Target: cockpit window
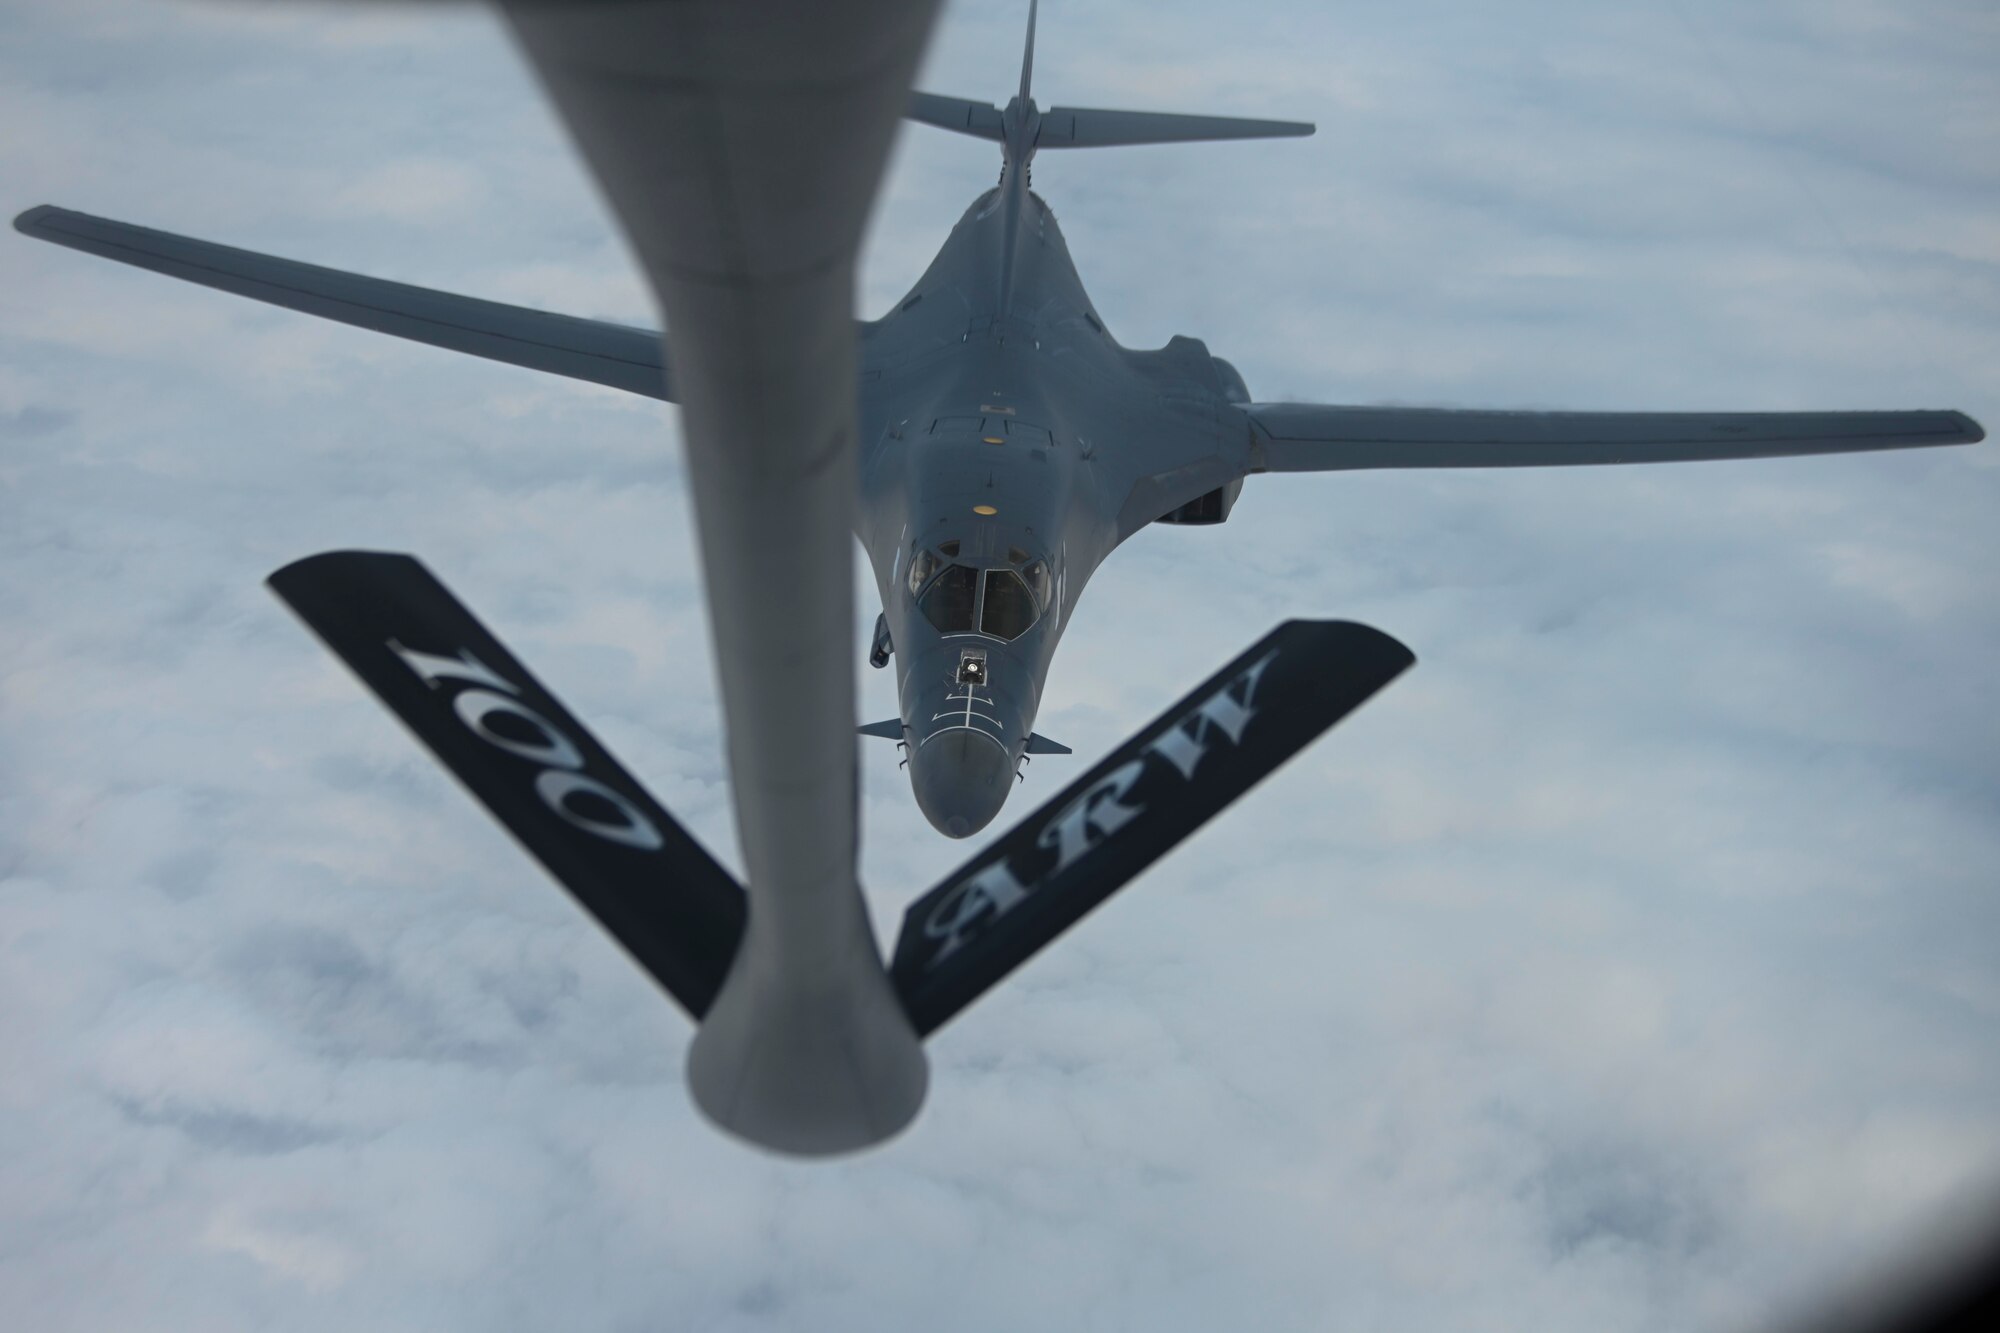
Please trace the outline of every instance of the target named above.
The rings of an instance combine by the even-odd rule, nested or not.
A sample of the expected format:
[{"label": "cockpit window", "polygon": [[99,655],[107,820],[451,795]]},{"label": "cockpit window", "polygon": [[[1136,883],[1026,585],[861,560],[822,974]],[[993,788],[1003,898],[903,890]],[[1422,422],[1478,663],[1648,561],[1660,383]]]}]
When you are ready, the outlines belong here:
[{"label": "cockpit window", "polygon": [[985,595],[981,619],[981,632],[1006,640],[1016,638],[1032,626],[1038,615],[1036,603],[1026,584],[1012,570],[992,569],[985,573]]},{"label": "cockpit window", "polygon": [[1043,611],[1047,611],[1052,593],[1052,585],[1047,562],[1039,559],[1029,564],[1021,573],[1033,593],[1038,607]]},{"label": "cockpit window", "polygon": [[917,547],[909,562],[906,584],[924,617],[940,634],[978,633],[1003,640],[1013,640],[1031,628],[1050,607],[1054,589],[1049,562],[1017,547],[1003,547],[1008,564],[985,568],[957,562],[962,542],[954,537],[931,548]]},{"label": "cockpit window", "polygon": [[955,564],[947,567],[919,598],[919,608],[934,628],[943,633],[971,632],[974,627],[974,615],[979,576],[978,571],[968,566]]},{"label": "cockpit window", "polygon": [[908,589],[913,596],[919,593],[939,567],[939,560],[931,551],[920,549],[911,561],[908,574]]}]

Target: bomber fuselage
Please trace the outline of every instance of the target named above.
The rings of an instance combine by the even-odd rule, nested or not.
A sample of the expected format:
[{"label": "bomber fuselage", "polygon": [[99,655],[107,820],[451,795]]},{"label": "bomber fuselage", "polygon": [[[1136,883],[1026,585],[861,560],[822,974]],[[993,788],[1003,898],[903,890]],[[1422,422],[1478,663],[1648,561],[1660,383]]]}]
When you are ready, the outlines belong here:
[{"label": "bomber fuselage", "polygon": [[1176,338],[1160,351],[1132,352],[1112,340],[1080,283],[1056,220],[1044,200],[1010,179],[973,202],[924,276],[890,315],[864,328],[859,420],[861,471],[859,534],[872,562],[893,654],[909,769],[918,805],[939,830],[959,838],[985,827],[1006,800],[1030,737],[1054,650],[1090,574],[1125,537],[1153,520],[1218,522],[1248,466],[1248,436],[1233,403],[1245,401],[1240,378],[1194,339]]}]

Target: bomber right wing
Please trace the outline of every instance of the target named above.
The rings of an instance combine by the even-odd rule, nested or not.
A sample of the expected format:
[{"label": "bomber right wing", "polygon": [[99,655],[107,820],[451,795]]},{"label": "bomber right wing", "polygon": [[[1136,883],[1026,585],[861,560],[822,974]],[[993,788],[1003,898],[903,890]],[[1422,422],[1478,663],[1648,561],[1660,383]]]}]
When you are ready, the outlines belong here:
[{"label": "bomber right wing", "polygon": [[1556,412],[1252,403],[1241,408],[1251,422],[1253,470],[1278,473],[1386,468],[1469,468],[1689,461],[1822,454],[1975,443],[1985,438],[1983,428],[1966,414],[1947,410],[1737,413],[1679,412]]},{"label": "bomber right wing", "polygon": [[14,218],[15,229],[31,237],[304,313],[452,350],[670,401],[660,333],[483,300],[271,256],[44,204]]}]

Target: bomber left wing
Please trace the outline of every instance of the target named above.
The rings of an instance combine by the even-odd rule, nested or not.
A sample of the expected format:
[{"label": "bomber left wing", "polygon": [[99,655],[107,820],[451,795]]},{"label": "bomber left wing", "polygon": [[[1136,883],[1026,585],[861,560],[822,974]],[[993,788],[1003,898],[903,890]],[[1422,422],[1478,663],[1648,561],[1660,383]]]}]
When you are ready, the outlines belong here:
[{"label": "bomber left wing", "polygon": [[660,333],[473,298],[276,257],[43,204],[16,216],[13,226],[27,236],[286,308],[459,352],[671,401]]},{"label": "bomber left wing", "polygon": [[1253,403],[1240,408],[1250,421],[1252,471],[1291,472],[1397,468],[1470,468],[1687,461],[1807,455],[1975,443],[1985,438],[1981,426],[1965,414],[1949,410],[1719,413],[1697,412],[1547,412]]}]

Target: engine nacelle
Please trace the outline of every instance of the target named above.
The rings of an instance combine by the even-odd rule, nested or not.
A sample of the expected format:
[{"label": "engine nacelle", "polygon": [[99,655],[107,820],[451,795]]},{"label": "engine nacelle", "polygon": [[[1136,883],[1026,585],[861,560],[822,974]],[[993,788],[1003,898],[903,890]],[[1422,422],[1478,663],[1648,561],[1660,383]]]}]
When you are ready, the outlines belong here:
[{"label": "engine nacelle", "polygon": [[[1242,488],[1243,480],[1239,478],[1196,498],[1159,517],[1155,522],[1180,525],[1215,525],[1226,520]],[[1219,357],[1211,357],[1224,401],[1234,404],[1244,404],[1251,401],[1247,386],[1240,372],[1228,361]]]},{"label": "engine nacelle", "polygon": [[1243,486],[1243,478],[1237,478],[1180,506],[1157,519],[1159,523],[1186,525],[1210,525],[1222,523],[1226,520]]}]

